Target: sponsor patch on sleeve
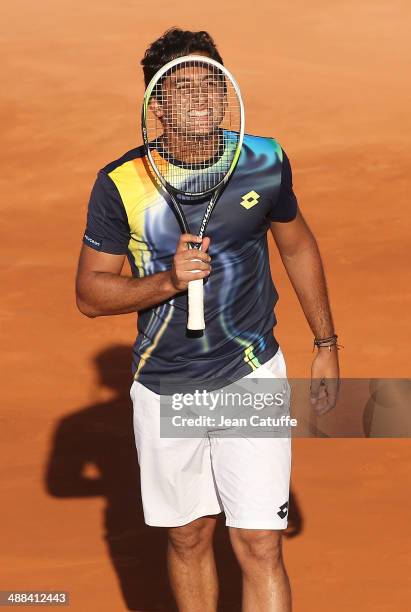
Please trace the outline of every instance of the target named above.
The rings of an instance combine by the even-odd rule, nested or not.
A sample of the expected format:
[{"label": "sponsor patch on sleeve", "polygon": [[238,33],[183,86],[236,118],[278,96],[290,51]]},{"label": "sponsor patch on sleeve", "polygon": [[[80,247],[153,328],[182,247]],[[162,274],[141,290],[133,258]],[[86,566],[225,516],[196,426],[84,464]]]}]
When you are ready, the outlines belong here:
[{"label": "sponsor patch on sleeve", "polygon": [[86,231],[83,237],[83,242],[88,245],[97,250],[101,250],[103,242],[102,239],[93,235]]}]

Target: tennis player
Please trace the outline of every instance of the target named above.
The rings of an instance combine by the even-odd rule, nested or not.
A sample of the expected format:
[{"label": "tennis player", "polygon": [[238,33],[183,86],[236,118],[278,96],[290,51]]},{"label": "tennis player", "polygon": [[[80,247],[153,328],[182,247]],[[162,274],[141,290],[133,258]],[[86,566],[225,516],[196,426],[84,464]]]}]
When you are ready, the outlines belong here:
[{"label": "tennis player", "polygon": [[[217,609],[218,587],[212,541],[217,515],[224,512],[231,542],[243,574],[243,610],[247,612],[285,612],[291,610],[291,592],[282,557],[281,536],[287,526],[291,457],[290,437],[160,437],[160,404],[163,383],[180,376],[212,392],[223,378],[232,382],[254,376],[284,380],[284,391],[289,402],[289,387],[284,356],[272,330],[276,324],[274,309],[278,296],[270,274],[267,234],[270,230],[318,347],[311,368],[311,401],[318,414],[326,413],[336,402],[339,373],[337,345],[322,263],[316,241],[301,213],[292,186],[292,172],[287,155],[275,138],[245,135],[239,162],[216,207],[199,251],[187,247],[197,240],[196,235],[182,234],[172,209],[151,175],[143,147],[134,148],[100,170],[92,190],[76,282],[77,306],[84,315],[94,317],[138,312],[138,333],[133,349],[131,396],[133,402],[134,430],[141,475],[141,490],[146,524],[169,528],[168,559],[169,576],[179,610],[186,612],[211,612]],[[192,53],[223,62],[209,33],[184,31],[173,28],[149,46],[142,61],[146,86],[154,74],[168,61]],[[206,332],[199,338],[187,333],[187,287],[189,280],[204,278]],[[209,201],[181,202],[190,228],[198,228]],[[126,255],[133,276],[121,275]],[[187,111],[201,116],[202,109],[188,106]]]}]

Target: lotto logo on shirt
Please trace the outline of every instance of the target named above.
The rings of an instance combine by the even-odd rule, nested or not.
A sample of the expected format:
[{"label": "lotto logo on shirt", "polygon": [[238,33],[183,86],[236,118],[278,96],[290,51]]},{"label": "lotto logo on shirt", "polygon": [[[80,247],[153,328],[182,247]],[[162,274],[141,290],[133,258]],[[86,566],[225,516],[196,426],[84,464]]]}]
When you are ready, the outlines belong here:
[{"label": "lotto logo on shirt", "polygon": [[259,202],[260,196],[258,193],[253,190],[242,196],[242,198],[241,205],[248,210],[249,209],[255,206]]}]

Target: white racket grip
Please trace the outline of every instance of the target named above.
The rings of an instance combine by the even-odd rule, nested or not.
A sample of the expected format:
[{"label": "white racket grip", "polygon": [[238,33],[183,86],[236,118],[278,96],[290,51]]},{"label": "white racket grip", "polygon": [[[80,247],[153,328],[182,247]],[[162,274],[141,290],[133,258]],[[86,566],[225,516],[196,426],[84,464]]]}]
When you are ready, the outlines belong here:
[{"label": "white racket grip", "polygon": [[187,329],[195,331],[205,329],[204,312],[204,302],[203,279],[196,279],[188,283],[188,318]]}]

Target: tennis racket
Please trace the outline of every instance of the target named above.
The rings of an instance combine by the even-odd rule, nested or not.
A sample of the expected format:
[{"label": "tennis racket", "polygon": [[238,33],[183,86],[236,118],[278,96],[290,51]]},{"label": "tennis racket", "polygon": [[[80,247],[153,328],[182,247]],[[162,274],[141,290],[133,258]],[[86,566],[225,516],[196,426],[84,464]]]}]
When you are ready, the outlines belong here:
[{"label": "tennis racket", "polygon": [[[145,92],[142,110],[142,133],[147,158],[161,186],[168,194],[182,232],[187,233],[196,233],[190,229],[178,198],[202,198],[211,196],[197,234],[202,239],[211,215],[219,197],[234,170],[240,155],[244,132],[244,108],[238,85],[227,69],[217,61],[198,55],[187,55],[168,62],[154,75]],[[204,311],[203,279],[196,279],[188,283],[188,315],[187,328],[194,331],[205,330]],[[201,244],[190,244],[188,248],[200,248]]]}]

